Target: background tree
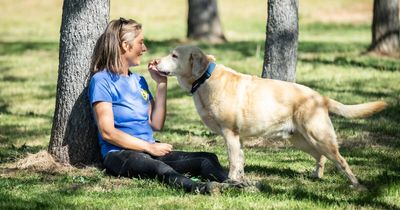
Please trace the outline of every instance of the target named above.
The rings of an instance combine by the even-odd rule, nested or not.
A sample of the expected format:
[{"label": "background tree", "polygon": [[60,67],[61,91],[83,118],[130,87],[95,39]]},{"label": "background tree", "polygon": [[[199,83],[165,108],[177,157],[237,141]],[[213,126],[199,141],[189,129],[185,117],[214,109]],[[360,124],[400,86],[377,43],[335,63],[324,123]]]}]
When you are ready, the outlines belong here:
[{"label": "background tree", "polygon": [[89,164],[99,160],[99,150],[96,135],[96,131],[89,107],[86,84],[89,77],[89,66],[93,48],[97,39],[105,29],[109,18],[109,0],[64,0],[61,29],[59,53],[59,64],[57,88],[56,103],[50,142],[48,150],[57,160],[64,163],[79,164]]},{"label": "background tree", "polygon": [[373,12],[372,35],[372,43],[370,49],[372,51],[383,54],[398,54],[400,47],[400,34],[399,11],[399,0],[374,0]]},{"label": "background tree", "polygon": [[199,40],[204,41],[215,43],[224,42],[226,41],[221,25],[218,13],[217,2],[216,0],[189,0],[188,3],[189,7],[188,12],[188,23],[187,38],[195,40]]},{"label": "background tree", "polygon": [[297,60],[298,38],[298,0],[268,0],[268,11],[267,28],[265,48],[264,61],[262,75],[263,78],[268,78],[294,82],[295,78]]}]

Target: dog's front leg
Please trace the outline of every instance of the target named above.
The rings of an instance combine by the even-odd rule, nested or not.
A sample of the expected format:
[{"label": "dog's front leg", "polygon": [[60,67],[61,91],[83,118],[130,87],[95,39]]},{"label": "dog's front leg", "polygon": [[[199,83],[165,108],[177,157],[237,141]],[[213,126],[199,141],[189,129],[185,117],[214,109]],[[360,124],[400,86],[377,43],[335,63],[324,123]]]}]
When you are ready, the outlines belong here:
[{"label": "dog's front leg", "polygon": [[223,136],[225,140],[227,147],[229,162],[229,177],[230,179],[235,181],[239,181],[239,182],[244,180],[244,155],[242,150],[241,149],[240,139],[239,135],[230,130],[224,130],[223,132]]}]

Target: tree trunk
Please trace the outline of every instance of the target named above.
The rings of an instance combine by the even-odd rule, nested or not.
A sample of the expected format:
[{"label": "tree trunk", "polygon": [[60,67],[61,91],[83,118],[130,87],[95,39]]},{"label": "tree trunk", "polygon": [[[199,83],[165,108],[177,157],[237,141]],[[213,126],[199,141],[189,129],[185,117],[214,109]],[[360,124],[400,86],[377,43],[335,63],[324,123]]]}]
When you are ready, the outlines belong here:
[{"label": "tree trunk", "polygon": [[91,164],[100,160],[100,154],[96,132],[95,124],[92,118],[87,95],[87,84],[90,74],[89,69],[92,52],[96,41],[106,27],[109,17],[109,0],[64,0],[63,9],[60,40],[58,80],[57,85],[56,104],[50,141],[48,150],[58,161],[75,165],[82,164]]},{"label": "tree trunk", "polygon": [[373,14],[372,33],[372,42],[370,50],[378,53],[387,54],[394,54],[399,53],[400,45],[400,34],[399,11],[399,0],[374,0]]},{"label": "tree trunk", "polygon": [[187,38],[195,40],[205,41],[215,43],[225,42],[226,39],[223,33],[218,13],[217,2],[216,0],[188,0],[189,7],[188,14],[188,25]]},{"label": "tree trunk", "polygon": [[264,61],[262,75],[263,78],[268,78],[294,82],[295,78],[297,60],[298,38],[298,0],[268,0],[268,13],[267,28],[265,48]]}]

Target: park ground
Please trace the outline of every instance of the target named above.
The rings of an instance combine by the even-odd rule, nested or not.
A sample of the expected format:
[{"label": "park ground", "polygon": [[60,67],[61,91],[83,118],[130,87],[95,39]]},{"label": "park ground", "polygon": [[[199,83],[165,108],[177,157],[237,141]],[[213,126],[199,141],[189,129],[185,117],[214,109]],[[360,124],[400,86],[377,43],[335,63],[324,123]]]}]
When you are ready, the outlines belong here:
[{"label": "park ground", "polygon": [[[365,53],[371,39],[372,0],[336,1],[300,0],[300,31],[296,82],[310,87],[325,95],[347,104],[358,103],[382,99],[389,103],[389,107],[382,112],[366,119],[347,119],[331,116],[341,145],[341,152],[360,181],[367,187],[367,191],[352,190],[345,176],[337,170],[331,162],[327,162],[325,177],[321,180],[313,180],[310,176],[314,167],[314,160],[308,155],[293,148],[286,142],[262,141],[262,138],[252,139],[245,149],[247,177],[265,184],[261,192],[241,191],[230,191],[218,196],[192,195],[172,189],[154,181],[109,177],[101,170],[91,167],[82,169],[68,168],[43,171],[14,169],[17,161],[47,148],[49,140],[55,102],[58,62],[58,45],[62,0],[23,0],[19,1],[2,0],[0,18],[0,209],[37,208],[41,209],[68,208],[157,209],[393,209],[400,209],[400,58],[380,57]],[[199,44],[205,52],[215,55],[218,62],[244,73],[255,75],[261,75],[265,35],[266,1],[218,0],[224,32],[229,42],[215,45]],[[154,92],[154,85],[146,71],[146,64],[149,60],[167,54],[174,46],[185,42],[187,1],[173,0],[129,1],[111,0],[111,18],[126,17],[136,19],[144,24],[145,36],[149,51],[143,59],[143,65],[133,69],[147,78]],[[157,139],[173,144],[176,150],[215,152],[223,164],[227,168],[226,150],[222,138],[213,134],[203,125],[196,112],[191,97],[179,88],[175,79],[171,78],[169,83],[167,120],[164,131],[156,134]]]}]

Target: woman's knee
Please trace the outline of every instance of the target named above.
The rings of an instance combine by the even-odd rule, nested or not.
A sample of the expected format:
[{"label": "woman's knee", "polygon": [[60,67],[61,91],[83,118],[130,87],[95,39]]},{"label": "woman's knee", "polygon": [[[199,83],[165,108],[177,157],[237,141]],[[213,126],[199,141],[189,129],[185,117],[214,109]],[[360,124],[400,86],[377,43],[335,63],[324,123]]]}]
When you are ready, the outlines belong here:
[{"label": "woman's knee", "polygon": [[216,154],[214,153],[206,152],[202,152],[202,156],[201,157],[205,158],[213,162],[218,162],[218,158]]}]

